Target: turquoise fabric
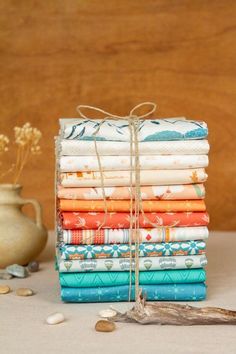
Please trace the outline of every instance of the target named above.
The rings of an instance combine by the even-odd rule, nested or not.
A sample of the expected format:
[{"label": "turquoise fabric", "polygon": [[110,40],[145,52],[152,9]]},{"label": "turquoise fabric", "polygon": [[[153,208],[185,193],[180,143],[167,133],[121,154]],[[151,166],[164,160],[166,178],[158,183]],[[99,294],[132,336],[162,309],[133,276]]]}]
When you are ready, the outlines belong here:
[{"label": "turquoise fabric", "polygon": [[[102,245],[63,245],[59,247],[60,253],[62,259],[81,259],[104,258],[115,258],[130,257],[130,248],[129,244],[104,244]],[[189,241],[158,243],[139,243],[139,256],[142,257],[151,256],[149,257],[158,256],[192,255],[205,254],[206,242],[203,240],[198,240],[194,241]],[[134,255],[135,251],[135,245],[131,245],[132,254]]]},{"label": "turquoise fabric", "polygon": [[[151,285],[147,285],[141,286],[143,293],[146,297],[147,300],[158,301],[198,301],[206,299],[206,287],[205,283],[194,283],[192,284],[173,284]],[[128,284],[123,286],[104,287],[88,288],[73,288],[61,287],[61,297],[62,301],[67,302],[85,303],[94,302],[112,302],[129,301],[129,288]],[[131,300],[134,300],[135,296],[135,288],[136,287],[132,286],[131,296]]]},{"label": "turquoise fabric", "polygon": [[[101,287],[110,286],[129,285],[130,277],[130,272],[91,272],[89,273],[59,273],[60,282],[61,286],[66,287],[76,287],[80,288],[85,287]],[[184,270],[171,270],[149,271],[139,272],[139,284],[142,285],[162,284],[181,283],[191,283],[204,282],[206,279],[206,273],[204,269],[193,269],[189,270],[188,269]],[[132,272],[132,284],[136,283],[135,282],[135,273]]]}]

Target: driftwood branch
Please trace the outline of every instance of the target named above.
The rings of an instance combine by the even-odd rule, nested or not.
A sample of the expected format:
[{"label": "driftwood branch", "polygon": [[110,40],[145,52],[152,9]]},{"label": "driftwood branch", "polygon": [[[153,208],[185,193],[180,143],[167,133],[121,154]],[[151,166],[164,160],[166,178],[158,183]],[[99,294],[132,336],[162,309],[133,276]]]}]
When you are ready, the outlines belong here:
[{"label": "driftwood branch", "polygon": [[236,311],[231,311],[226,309],[214,307],[205,307],[201,308],[173,303],[155,302],[146,302],[142,295],[140,294],[138,299],[132,309],[122,314],[122,313],[116,311],[116,315],[109,318],[110,321],[119,322],[136,322],[140,324],[148,324],[171,325],[187,326],[192,325],[206,325],[227,324],[236,325]]}]

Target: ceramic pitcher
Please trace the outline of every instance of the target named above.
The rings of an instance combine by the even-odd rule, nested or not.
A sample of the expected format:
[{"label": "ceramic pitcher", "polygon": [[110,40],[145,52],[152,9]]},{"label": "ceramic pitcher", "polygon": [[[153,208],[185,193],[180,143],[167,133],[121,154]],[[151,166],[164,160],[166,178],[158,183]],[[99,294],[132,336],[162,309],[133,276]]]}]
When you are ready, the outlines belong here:
[{"label": "ceramic pitcher", "polygon": [[[41,207],[37,200],[33,199],[23,199],[20,194],[22,189],[21,185],[0,184],[0,268],[4,268],[9,265],[16,263],[22,265],[26,265],[37,256],[44,249],[47,239],[47,232],[42,224]],[[21,209],[26,204],[32,204],[35,210],[36,217],[35,222],[26,216]]]}]

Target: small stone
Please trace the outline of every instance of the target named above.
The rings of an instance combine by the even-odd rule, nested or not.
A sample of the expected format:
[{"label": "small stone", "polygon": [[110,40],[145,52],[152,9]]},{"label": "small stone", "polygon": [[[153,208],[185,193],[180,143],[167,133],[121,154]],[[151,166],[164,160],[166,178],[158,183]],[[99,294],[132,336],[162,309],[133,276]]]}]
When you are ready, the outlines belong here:
[{"label": "small stone", "polygon": [[58,312],[59,313],[54,313],[48,316],[46,320],[47,324],[52,325],[58,324],[64,322],[65,318],[63,314]]},{"label": "small stone", "polygon": [[116,327],[114,323],[110,321],[106,320],[100,320],[96,323],[95,328],[95,330],[99,332],[110,332],[114,331]]},{"label": "small stone", "polygon": [[8,266],[6,269],[7,272],[12,275],[19,278],[24,278],[28,276],[28,270],[24,267],[20,265],[16,264],[15,264]]},{"label": "small stone", "polygon": [[0,294],[6,294],[10,292],[10,287],[7,285],[0,285]]},{"label": "small stone", "polygon": [[35,293],[29,288],[18,288],[16,291],[17,296],[31,296]]},{"label": "small stone", "polygon": [[13,276],[5,271],[6,270],[0,270],[0,279],[4,280],[8,280],[12,278]]},{"label": "small stone", "polygon": [[31,261],[28,265],[27,267],[30,272],[37,272],[39,269],[39,262],[35,261]]},{"label": "small stone", "polygon": [[99,316],[103,318],[107,318],[114,317],[117,313],[115,310],[111,309],[103,309],[105,310],[101,310],[99,313]]}]

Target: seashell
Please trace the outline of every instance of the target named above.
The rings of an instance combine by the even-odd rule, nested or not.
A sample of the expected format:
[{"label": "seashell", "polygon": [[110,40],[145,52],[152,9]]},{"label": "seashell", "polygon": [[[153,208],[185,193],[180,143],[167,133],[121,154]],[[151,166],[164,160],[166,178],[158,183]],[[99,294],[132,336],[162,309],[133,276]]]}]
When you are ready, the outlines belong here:
[{"label": "seashell", "polygon": [[105,309],[103,310],[102,310],[99,312],[99,316],[103,318],[109,318],[114,316],[118,313],[114,310],[112,309]]}]

